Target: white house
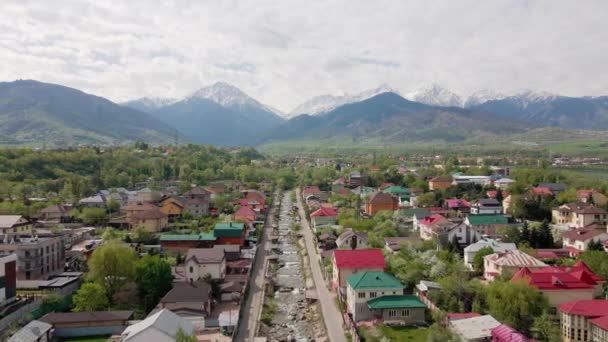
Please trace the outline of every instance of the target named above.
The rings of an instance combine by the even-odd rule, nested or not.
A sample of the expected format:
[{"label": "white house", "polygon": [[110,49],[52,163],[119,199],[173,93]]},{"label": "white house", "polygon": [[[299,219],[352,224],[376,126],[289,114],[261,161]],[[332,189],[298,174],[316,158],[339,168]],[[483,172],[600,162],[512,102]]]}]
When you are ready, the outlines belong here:
[{"label": "white house", "polygon": [[475,256],[480,249],[487,247],[491,247],[494,253],[499,252],[503,252],[509,250],[516,250],[517,246],[513,243],[502,243],[492,239],[483,239],[464,248],[464,263],[471,269],[473,269],[473,263]]},{"label": "white house", "polygon": [[494,185],[498,188],[504,190],[505,190],[510,187],[516,181],[510,178],[501,178],[495,181],[494,180]]},{"label": "white house", "polygon": [[593,224],[583,228],[577,228],[563,233],[562,238],[564,247],[567,248],[567,247],[574,248],[580,251],[586,251],[588,246],[591,241],[599,242],[603,242],[608,240],[608,233],[605,226],[595,225],[597,224]]},{"label": "white house", "polygon": [[121,335],[121,342],[174,342],[177,333],[180,328],[186,335],[193,335],[194,331],[194,327],[191,323],[167,309],[163,309],[141,321],[126,328]]},{"label": "white house", "polygon": [[449,328],[463,341],[467,342],[490,341],[492,337],[492,330],[502,324],[490,315],[481,316],[464,319],[450,321]]},{"label": "white house", "polygon": [[197,248],[193,249],[189,249],[186,258],[185,262],[187,279],[190,281],[196,281],[203,278],[207,275],[210,275],[212,279],[224,279],[226,272],[226,262],[224,249],[218,248]]}]

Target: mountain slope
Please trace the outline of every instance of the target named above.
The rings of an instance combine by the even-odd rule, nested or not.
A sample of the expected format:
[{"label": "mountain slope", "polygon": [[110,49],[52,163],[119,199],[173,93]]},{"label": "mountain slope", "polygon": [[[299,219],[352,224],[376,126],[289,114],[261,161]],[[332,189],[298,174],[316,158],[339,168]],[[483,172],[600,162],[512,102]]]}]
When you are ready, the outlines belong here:
[{"label": "mountain slope", "polygon": [[277,141],[293,139],[322,139],[338,137],[348,137],[354,140],[377,139],[396,142],[441,140],[448,141],[463,141],[473,136],[515,133],[524,131],[524,126],[518,123],[496,117],[490,113],[459,108],[431,106],[407,100],[396,94],[388,92],[380,94],[364,101],[343,105],[328,113],[318,116],[302,115],[292,119],[281,125],[267,135],[267,141]]},{"label": "mountain slope", "polygon": [[147,97],[141,98],[125,102],[119,104],[131,108],[138,110],[142,112],[150,113],[158,110],[164,107],[172,104],[178,101],[177,99],[173,98],[148,97]]},{"label": "mountain slope", "polygon": [[271,108],[260,103],[233,86],[221,82],[199,90],[182,100],[160,109],[151,114],[173,126],[194,142],[231,146],[252,145],[254,140],[259,140],[260,135],[284,121],[281,117],[276,114]]},{"label": "mountain slope", "polygon": [[408,92],[403,96],[408,100],[434,106],[451,107],[461,107],[463,102],[460,96],[436,84],[434,84],[427,87]]},{"label": "mountain slope", "polygon": [[579,129],[602,130],[608,129],[608,97],[599,97],[595,98],[587,97],[576,98],[543,93],[526,92],[517,95],[489,101],[470,107],[471,109],[491,112],[507,119],[512,119],[524,122],[533,127],[556,127],[572,129]]},{"label": "mountain slope", "polygon": [[145,113],[118,105],[106,99],[63,86],[29,80],[21,80],[13,82],[0,82],[0,135],[1,143],[17,144],[30,143],[52,143],[61,145],[83,143],[89,144],[98,143],[119,143],[140,140],[155,143],[168,142],[175,133],[174,129]]}]

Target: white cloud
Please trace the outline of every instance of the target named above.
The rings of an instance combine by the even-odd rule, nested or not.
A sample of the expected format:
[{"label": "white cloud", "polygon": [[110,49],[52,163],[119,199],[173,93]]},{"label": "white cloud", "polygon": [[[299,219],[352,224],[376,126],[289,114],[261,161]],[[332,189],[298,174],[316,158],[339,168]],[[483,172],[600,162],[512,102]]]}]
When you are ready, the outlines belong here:
[{"label": "white cloud", "polygon": [[431,83],[439,83],[462,95],[484,87],[510,93],[529,88],[571,95],[608,95],[608,29],[608,2],[601,0],[574,1],[560,0],[434,1],[282,1],[268,0],[246,1],[148,1],[57,0],[52,1],[3,0],[0,17],[0,80],[31,78],[68,85],[118,101],[144,96],[183,96],[198,88],[220,80],[233,83],[261,101],[285,111],[315,95],[359,91],[386,83],[403,90]]}]

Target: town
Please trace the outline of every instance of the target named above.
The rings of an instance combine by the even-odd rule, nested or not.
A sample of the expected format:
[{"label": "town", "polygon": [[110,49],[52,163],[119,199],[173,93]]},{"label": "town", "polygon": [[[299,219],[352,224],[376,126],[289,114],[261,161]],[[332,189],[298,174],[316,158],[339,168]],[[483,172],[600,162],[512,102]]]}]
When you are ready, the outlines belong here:
[{"label": "town", "polygon": [[[138,144],[134,147],[94,148],[40,151],[2,150],[0,220],[0,249],[3,277],[1,330],[8,341],[138,341],[146,339],[157,341],[379,341],[384,338],[397,341],[600,341],[608,337],[608,302],[605,298],[608,260],[608,183],[580,176],[549,162],[533,165],[526,158],[451,156],[373,155],[332,158],[265,156],[251,149],[224,149],[193,145],[161,147]],[[37,168],[20,169],[24,163],[37,164]],[[58,182],[50,181],[59,174],[66,175]],[[49,163],[62,155],[63,163]]]}]

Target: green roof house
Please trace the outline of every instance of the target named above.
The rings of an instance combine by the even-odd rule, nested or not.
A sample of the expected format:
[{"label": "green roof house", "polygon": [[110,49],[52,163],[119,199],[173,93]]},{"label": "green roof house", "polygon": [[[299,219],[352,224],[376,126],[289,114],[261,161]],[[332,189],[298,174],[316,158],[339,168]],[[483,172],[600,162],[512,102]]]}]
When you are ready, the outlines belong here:
[{"label": "green roof house", "polygon": [[400,186],[392,186],[387,188],[382,192],[388,193],[398,198],[399,200],[399,204],[401,207],[410,205],[411,192],[409,188],[405,188]]},{"label": "green roof house", "polygon": [[244,223],[232,222],[227,223],[217,223],[213,230],[213,234],[217,239],[217,244],[235,244],[244,245],[246,229]]},{"label": "green roof house", "polygon": [[464,223],[474,231],[483,236],[487,237],[494,238],[498,236],[498,230],[508,225],[508,220],[505,216],[501,215],[470,215],[466,218]]},{"label": "green roof house", "polygon": [[419,300],[415,295],[404,295],[404,285],[397,279],[388,273],[376,271],[363,272],[355,273],[347,277],[347,291],[346,295],[347,307],[349,314],[351,314],[354,321],[378,320],[388,323],[393,324],[416,325],[425,323],[425,315],[426,305]]}]

